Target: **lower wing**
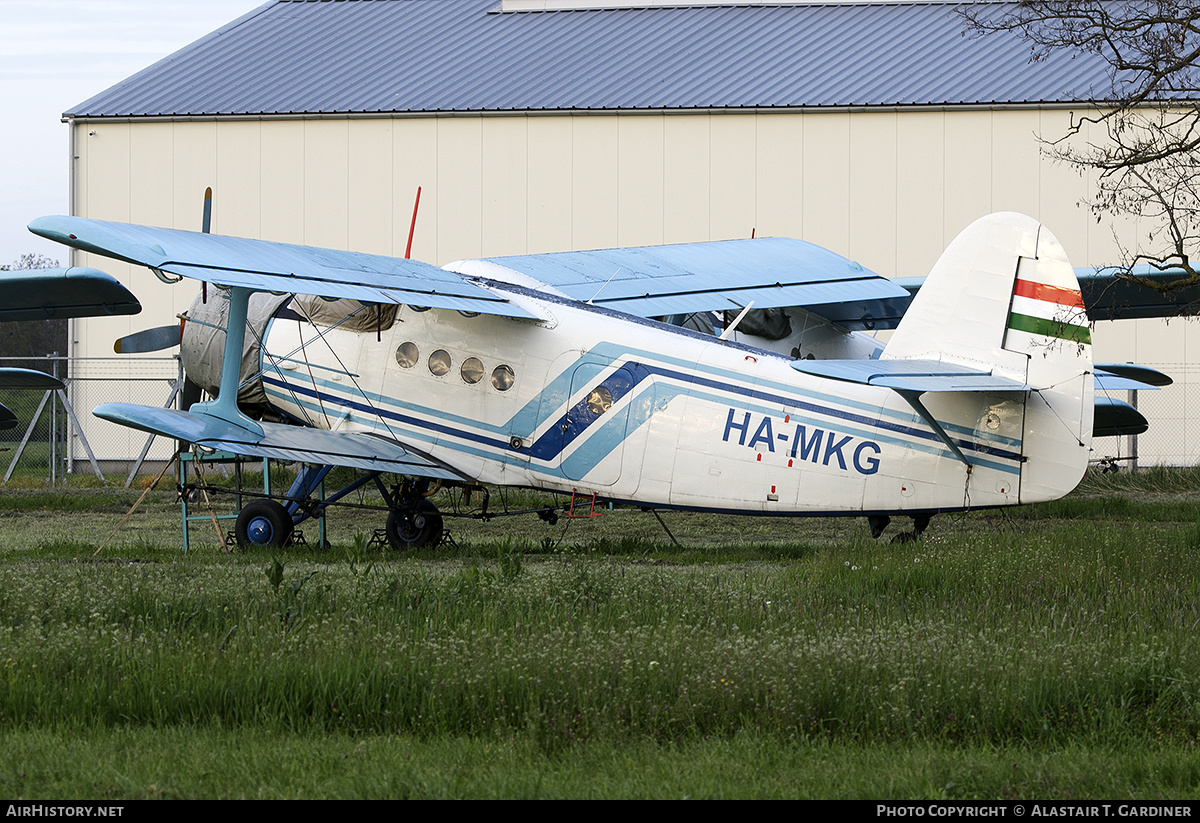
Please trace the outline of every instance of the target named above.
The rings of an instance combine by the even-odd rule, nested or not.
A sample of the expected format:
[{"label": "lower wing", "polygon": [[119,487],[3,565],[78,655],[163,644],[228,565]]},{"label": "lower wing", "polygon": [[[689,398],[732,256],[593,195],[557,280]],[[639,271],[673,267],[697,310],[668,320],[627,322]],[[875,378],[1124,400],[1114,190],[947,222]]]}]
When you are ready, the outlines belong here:
[{"label": "lower wing", "polygon": [[394,440],[363,432],[337,432],[278,423],[258,422],[261,433],[251,431],[210,415],[122,403],[108,403],[93,410],[97,417],[147,432],[193,443],[204,449],[224,451],[244,456],[338,466],[451,480],[466,479],[461,473]]}]

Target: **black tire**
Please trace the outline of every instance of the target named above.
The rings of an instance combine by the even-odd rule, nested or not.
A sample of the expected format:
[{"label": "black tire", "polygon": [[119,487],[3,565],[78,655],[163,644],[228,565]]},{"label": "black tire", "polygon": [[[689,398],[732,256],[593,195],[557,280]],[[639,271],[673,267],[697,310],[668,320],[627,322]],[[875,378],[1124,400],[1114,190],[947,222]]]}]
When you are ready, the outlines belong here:
[{"label": "black tire", "polygon": [[386,533],[390,546],[397,551],[415,548],[436,546],[441,540],[443,531],[443,521],[436,506],[425,499],[418,499],[412,507],[401,511],[393,510],[389,512],[386,524]]},{"label": "black tire", "polygon": [[237,542],[241,549],[263,548],[276,549],[285,546],[292,535],[293,521],[281,504],[264,498],[252,501],[242,508],[237,518],[235,530]]}]

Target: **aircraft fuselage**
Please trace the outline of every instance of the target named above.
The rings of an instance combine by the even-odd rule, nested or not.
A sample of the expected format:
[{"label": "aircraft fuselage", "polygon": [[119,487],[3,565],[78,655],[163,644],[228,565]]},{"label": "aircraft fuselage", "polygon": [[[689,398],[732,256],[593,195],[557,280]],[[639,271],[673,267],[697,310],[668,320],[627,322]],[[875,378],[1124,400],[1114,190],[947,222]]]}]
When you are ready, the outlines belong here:
[{"label": "aircraft fuselage", "polygon": [[571,301],[538,299],[518,289],[511,299],[536,306],[543,322],[403,307],[394,325],[381,333],[321,329],[302,320],[275,318],[270,324],[262,366],[264,387],[273,406],[298,420],[334,431],[370,431],[402,441],[474,481],[571,491],[652,505],[767,514],[918,513],[1029,502],[1020,498],[1024,398],[997,392],[937,396],[928,404],[971,461],[971,472],[893,390],[812,377],[793,370],[786,356]]}]

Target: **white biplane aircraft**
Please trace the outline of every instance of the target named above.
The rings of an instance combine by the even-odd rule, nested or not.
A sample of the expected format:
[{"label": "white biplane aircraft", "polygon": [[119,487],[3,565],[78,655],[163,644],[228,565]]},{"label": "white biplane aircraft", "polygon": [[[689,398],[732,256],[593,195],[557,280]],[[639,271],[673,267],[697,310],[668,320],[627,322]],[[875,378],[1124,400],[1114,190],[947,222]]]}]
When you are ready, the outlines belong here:
[{"label": "white biplane aircraft", "polygon": [[[1131,366],[1093,367],[1088,321],[1075,273],[1055,236],[1032,218],[1004,212],[976,221],[949,246],[916,295],[827,250],[796,240],[773,238],[460,261],[440,268],[417,261],[69,217],[41,217],[30,230],[77,249],[147,266],[163,277],[190,277],[219,286],[191,308],[183,340],[185,369],[216,398],[181,411],[114,402],[94,409],[101,418],[212,450],[455,483],[531,487],[642,506],[772,515],[866,515],[876,537],[895,515],[910,516],[918,536],[934,513],[1053,500],[1075,488],[1088,464],[1093,436],[1144,431],[1146,421],[1129,405],[1097,395],[1096,389],[1148,388],[1171,382],[1156,372]],[[242,544],[281,545],[312,506],[301,505],[316,489],[316,474],[301,477],[284,501],[257,499],[243,509],[236,530]],[[389,539],[398,547],[440,540],[442,516],[423,496],[419,479],[385,490]],[[886,346],[860,330],[895,328]],[[712,329],[713,312],[726,315],[720,337]]]}]

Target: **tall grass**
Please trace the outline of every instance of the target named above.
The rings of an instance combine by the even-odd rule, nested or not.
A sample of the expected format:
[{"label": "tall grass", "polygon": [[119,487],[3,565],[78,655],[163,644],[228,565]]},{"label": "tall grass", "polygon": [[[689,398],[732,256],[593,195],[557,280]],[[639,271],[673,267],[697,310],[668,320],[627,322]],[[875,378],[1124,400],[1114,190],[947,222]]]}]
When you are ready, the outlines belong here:
[{"label": "tall grass", "polygon": [[325,560],[197,555],[168,562],[77,563],[54,558],[13,560],[0,566],[0,728],[190,727],[444,736],[521,737],[547,753],[578,744],[659,741],[676,744],[748,733],[779,741],[938,742],[978,745],[1074,744],[1193,745],[1200,736],[1200,658],[1193,641],[1200,619],[1199,527],[1172,521],[1092,522],[1043,516],[1035,522],[974,519],[949,536],[900,547],[854,539],[821,549],[799,543],[793,559],[722,565],[646,563],[657,552],[638,542],[634,560],[575,554],[544,555],[532,542],[478,545],[462,560],[397,560],[350,548]]}]

